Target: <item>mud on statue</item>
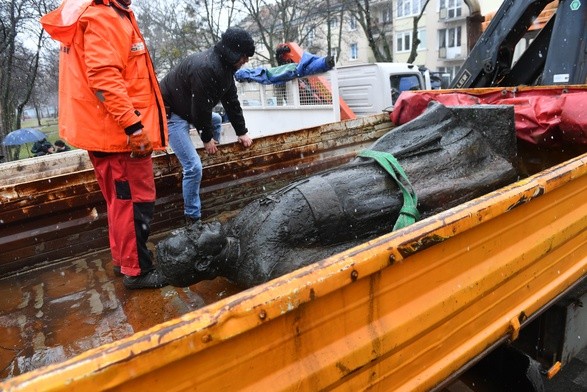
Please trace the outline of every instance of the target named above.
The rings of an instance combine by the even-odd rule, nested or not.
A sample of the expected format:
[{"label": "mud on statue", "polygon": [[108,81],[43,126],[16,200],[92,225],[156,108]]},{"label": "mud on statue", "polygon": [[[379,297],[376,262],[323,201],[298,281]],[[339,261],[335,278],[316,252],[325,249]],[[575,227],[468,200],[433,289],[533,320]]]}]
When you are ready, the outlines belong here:
[{"label": "mud on statue", "polygon": [[433,102],[424,114],[410,122],[391,130],[349,163],[296,182],[262,197],[246,206],[236,217],[224,224],[215,221],[176,231],[157,245],[158,261],[163,273],[172,285],[185,286],[222,276],[244,288],[255,286],[384,234],[418,219],[422,219],[487,193],[516,180],[518,175],[514,163],[517,152],[513,108],[505,106],[448,107]]}]

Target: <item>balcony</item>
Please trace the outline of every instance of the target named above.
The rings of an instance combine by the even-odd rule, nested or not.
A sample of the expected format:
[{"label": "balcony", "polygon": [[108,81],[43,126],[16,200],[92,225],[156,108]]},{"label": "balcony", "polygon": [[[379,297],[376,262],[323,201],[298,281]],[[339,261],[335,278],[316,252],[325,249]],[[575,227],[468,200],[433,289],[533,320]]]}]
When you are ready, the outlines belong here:
[{"label": "balcony", "polygon": [[440,8],[439,13],[439,21],[445,23],[449,23],[462,21],[466,19],[467,15],[466,16],[462,9],[454,9]]},{"label": "balcony", "polygon": [[438,49],[438,58],[446,62],[453,61],[461,61],[465,59],[467,55],[466,47],[462,45],[458,47],[449,47],[451,48],[443,47]]}]

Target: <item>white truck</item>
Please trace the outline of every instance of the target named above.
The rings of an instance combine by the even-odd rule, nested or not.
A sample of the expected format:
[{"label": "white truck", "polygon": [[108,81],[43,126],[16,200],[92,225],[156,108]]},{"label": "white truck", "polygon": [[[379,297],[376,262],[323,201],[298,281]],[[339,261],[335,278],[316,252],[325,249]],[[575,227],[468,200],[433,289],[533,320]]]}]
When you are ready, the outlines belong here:
[{"label": "white truck", "polygon": [[338,67],[336,70],[337,74],[339,95],[353,111],[358,116],[379,113],[383,111],[390,111],[397,98],[402,91],[413,90],[427,90],[432,89],[431,80],[429,71],[408,63],[372,63]]},{"label": "white truck", "polygon": [[402,91],[432,89],[430,73],[412,64],[404,63],[372,63],[338,67],[326,73],[289,81],[281,85],[267,85],[254,82],[237,83],[241,103],[248,127],[253,137],[260,137],[338,121],[345,119],[390,111],[396,99]]}]

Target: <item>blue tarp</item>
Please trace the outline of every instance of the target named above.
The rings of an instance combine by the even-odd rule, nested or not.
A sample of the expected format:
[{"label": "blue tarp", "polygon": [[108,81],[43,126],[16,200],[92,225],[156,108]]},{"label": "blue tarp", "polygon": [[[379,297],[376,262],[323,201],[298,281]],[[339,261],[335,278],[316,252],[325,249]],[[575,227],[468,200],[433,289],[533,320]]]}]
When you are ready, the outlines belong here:
[{"label": "blue tarp", "polygon": [[325,72],[332,69],[333,64],[329,61],[329,57],[321,57],[305,52],[304,52],[299,63],[292,63],[270,68],[247,68],[238,70],[235,74],[236,80],[240,82],[256,82],[262,84],[279,84],[297,78]]}]

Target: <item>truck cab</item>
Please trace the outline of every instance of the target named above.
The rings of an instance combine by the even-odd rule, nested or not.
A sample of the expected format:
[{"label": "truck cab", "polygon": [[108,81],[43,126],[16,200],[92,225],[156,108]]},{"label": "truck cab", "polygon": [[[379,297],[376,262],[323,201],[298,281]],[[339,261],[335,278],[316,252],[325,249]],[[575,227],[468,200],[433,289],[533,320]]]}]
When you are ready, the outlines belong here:
[{"label": "truck cab", "polygon": [[424,90],[431,89],[430,75],[428,70],[419,68],[413,64],[405,63],[372,63],[338,67],[337,73],[340,97],[346,102],[356,115],[360,116],[390,111],[401,92],[411,90]]}]

